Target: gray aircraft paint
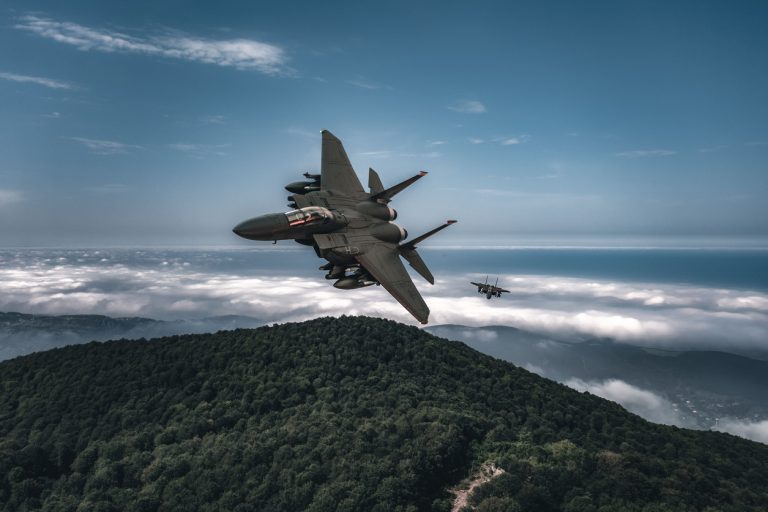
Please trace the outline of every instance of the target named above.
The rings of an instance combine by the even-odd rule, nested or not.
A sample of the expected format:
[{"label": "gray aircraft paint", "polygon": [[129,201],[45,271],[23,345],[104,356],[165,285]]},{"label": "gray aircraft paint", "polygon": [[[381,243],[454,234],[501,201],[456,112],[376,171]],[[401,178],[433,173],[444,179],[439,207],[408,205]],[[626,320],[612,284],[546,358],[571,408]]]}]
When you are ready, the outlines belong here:
[{"label": "gray aircraft paint", "polygon": [[375,170],[369,169],[369,192],[365,192],[349,160],[341,141],[325,129],[322,135],[321,173],[317,175],[305,173],[306,181],[292,182],[285,187],[291,194],[288,206],[296,209],[286,213],[266,214],[241,222],[233,230],[237,235],[251,240],[272,241],[292,239],[301,244],[313,247],[318,257],[329,261],[319,269],[327,270],[326,279],[336,280],[334,286],[341,289],[351,289],[380,284],[421,323],[428,323],[429,310],[400,259],[401,255],[427,281],[434,285],[434,277],[416,250],[417,244],[455,222],[451,220],[419,237],[404,243],[408,235],[406,230],[393,223],[398,213],[387,205],[395,195],[427,174],[422,172],[386,190]]}]

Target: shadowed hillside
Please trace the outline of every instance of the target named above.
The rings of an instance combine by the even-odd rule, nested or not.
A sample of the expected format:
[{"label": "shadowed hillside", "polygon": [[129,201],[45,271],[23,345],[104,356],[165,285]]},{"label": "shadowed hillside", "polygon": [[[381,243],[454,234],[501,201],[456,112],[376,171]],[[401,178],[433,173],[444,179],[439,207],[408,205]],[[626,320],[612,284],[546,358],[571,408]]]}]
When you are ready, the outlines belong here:
[{"label": "shadowed hillside", "polygon": [[475,510],[610,511],[765,510],[768,506],[768,446],[717,433],[690,431],[648,423],[613,403],[572,390],[467,347],[394,322],[362,317],[341,317],[257,329],[171,337],[150,341],[92,343],[35,354],[0,363],[0,499],[2,510],[94,510],[98,511],[217,510],[257,511],[266,510],[450,510],[455,497],[448,490],[490,463],[499,474],[476,488],[467,501]]}]

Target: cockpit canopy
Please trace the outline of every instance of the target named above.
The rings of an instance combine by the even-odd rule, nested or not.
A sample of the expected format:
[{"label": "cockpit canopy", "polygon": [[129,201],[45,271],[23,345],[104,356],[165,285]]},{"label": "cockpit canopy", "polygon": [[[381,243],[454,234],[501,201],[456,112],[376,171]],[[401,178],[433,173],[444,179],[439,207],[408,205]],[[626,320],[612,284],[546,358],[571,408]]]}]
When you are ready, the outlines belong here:
[{"label": "cockpit canopy", "polygon": [[298,227],[296,226],[324,224],[327,223],[333,219],[333,214],[327,209],[322,207],[312,206],[290,211],[285,214],[291,227]]}]

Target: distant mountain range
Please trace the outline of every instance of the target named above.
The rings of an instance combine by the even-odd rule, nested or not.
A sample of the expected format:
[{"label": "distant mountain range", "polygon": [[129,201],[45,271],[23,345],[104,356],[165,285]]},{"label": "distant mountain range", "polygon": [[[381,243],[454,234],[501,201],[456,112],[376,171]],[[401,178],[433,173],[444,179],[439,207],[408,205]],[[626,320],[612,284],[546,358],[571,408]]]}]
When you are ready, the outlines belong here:
[{"label": "distant mountain range", "polygon": [[122,338],[129,339],[150,338],[173,335],[211,332],[241,328],[251,328],[263,325],[264,321],[253,317],[229,315],[190,320],[165,321],[139,317],[124,317],[116,318],[100,315],[42,315],[11,312],[0,312],[0,361],[18,356],[68,345]]},{"label": "distant mountain range", "polygon": [[768,362],[728,353],[712,351],[674,351],[644,348],[604,339],[595,339],[575,343],[557,340],[550,337],[506,326],[469,327],[458,325],[440,325],[425,328],[430,332],[441,337],[462,341],[481,352],[513,363],[546,377],[562,382],[571,382],[575,379],[588,383],[618,380],[657,394],[669,401],[684,425],[701,428],[715,427],[720,418],[727,417],[758,419],[768,419]]}]

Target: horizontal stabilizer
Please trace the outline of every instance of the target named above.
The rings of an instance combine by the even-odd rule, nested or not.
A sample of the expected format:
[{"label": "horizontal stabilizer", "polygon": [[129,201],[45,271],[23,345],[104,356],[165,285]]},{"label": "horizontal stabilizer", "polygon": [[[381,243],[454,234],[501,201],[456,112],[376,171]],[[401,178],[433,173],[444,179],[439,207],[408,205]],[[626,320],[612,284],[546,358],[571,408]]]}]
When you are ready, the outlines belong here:
[{"label": "horizontal stabilizer", "polygon": [[[388,203],[395,195],[415,182],[424,176],[428,174],[426,171],[421,171],[416,175],[396,185],[385,190],[382,190],[376,193],[372,193],[371,199]],[[378,184],[381,184],[380,179]],[[373,174],[376,174],[374,170]],[[378,178],[377,174],[375,178]]]},{"label": "horizontal stabilizer", "polygon": [[407,243],[400,245],[398,249],[400,253],[419,274],[427,280],[430,284],[434,284],[434,278],[432,274],[421,257],[416,250],[416,245],[431,236],[452,224],[457,222],[454,220],[448,220],[446,223],[418,237]]},{"label": "horizontal stabilizer", "polygon": [[415,249],[418,244],[427,238],[433,235],[451,225],[457,222],[456,220],[447,220],[446,223],[416,238],[406,243],[399,246],[401,252],[405,250]]},{"label": "horizontal stabilizer", "polygon": [[384,192],[385,190],[379,176],[373,168],[369,168],[369,179],[368,184],[370,191],[371,195],[376,195]]},{"label": "horizontal stabilizer", "polygon": [[410,266],[414,269],[431,284],[434,284],[434,278],[432,274],[421,257],[415,249],[400,249],[400,254],[409,262]]}]

